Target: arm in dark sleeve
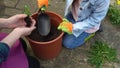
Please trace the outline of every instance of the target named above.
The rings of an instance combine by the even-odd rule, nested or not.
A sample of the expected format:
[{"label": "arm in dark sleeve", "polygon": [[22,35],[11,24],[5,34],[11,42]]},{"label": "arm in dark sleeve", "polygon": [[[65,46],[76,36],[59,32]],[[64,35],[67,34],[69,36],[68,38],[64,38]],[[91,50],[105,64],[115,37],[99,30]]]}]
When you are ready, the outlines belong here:
[{"label": "arm in dark sleeve", "polygon": [[9,46],[5,43],[0,42],[0,63],[1,63],[7,59],[9,52],[10,49]]}]

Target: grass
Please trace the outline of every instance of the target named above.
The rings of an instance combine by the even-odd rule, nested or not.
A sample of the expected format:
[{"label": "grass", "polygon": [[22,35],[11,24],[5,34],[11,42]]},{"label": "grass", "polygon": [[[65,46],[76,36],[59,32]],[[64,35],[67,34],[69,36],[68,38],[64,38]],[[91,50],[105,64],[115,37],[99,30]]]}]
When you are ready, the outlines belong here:
[{"label": "grass", "polygon": [[112,5],[111,4],[108,11],[108,15],[109,19],[113,25],[120,25],[120,10],[118,5],[116,4]]},{"label": "grass", "polygon": [[93,44],[89,53],[89,54],[88,58],[89,56],[88,62],[92,65],[93,65],[97,68],[102,68],[103,64],[107,62],[112,62],[117,60],[117,56],[116,49],[114,49],[108,46],[108,44],[98,41],[96,41],[95,44]]}]

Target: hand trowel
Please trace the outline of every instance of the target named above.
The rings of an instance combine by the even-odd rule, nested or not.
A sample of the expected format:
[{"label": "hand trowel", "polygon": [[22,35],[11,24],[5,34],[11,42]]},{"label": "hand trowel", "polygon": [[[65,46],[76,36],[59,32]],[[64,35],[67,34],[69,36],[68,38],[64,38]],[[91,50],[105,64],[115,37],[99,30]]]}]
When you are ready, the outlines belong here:
[{"label": "hand trowel", "polygon": [[49,34],[51,26],[50,19],[48,15],[44,12],[40,13],[38,16],[38,20],[37,25],[38,31],[41,36],[47,36]]},{"label": "hand trowel", "polygon": [[46,7],[44,6],[38,11],[39,13],[37,19],[38,23],[37,21],[37,27],[38,31],[41,36],[47,36],[49,34],[51,26],[50,19],[50,18],[44,10],[46,10],[44,8]]}]

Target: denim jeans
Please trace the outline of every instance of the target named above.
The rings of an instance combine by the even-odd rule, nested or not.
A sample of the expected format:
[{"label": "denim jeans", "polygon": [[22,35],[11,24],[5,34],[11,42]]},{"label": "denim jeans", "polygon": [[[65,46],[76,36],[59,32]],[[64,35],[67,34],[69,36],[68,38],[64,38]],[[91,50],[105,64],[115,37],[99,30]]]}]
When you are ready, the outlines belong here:
[{"label": "denim jeans", "polygon": [[[62,42],[64,47],[71,49],[75,48],[82,45],[85,41],[84,42],[85,38],[86,38],[91,34],[84,32],[77,37],[75,37],[72,33],[71,35],[67,34],[64,35],[63,40]],[[71,13],[68,13],[68,15],[66,17],[70,22],[75,23],[75,21]]]}]

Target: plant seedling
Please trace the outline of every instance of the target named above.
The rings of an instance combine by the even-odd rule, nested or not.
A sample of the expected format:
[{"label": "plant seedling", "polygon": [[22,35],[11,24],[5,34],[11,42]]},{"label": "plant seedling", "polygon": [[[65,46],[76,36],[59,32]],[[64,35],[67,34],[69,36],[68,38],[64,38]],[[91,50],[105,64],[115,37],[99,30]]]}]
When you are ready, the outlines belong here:
[{"label": "plant seedling", "polygon": [[24,19],[27,24],[26,27],[30,27],[32,22],[29,16],[26,16],[28,17],[24,17],[26,18]]},{"label": "plant seedling", "polygon": [[113,4],[115,5],[110,5],[109,11],[108,12],[108,16],[110,20],[113,25],[120,25],[120,10],[117,4]]},{"label": "plant seedling", "polygon": [[98,41],[96,41],[94,45],[92,45],[89,55],[89,59],[88,60],[91,65],[95,65],[96,67],[97,68],[102,68],[102,65],[107,62],[110,62],[117,61],[117,54],[116,50],[108,46],[108,44]]},{"label": "plant seedling", "polygon": [[30,27],[32,23],[30,16],[31,15],[30,10],[30,9],[26,4],[24,8],[24,13],[28,15],[27,16],[24,20],[26,23],[27,24],[26,27]]}]

